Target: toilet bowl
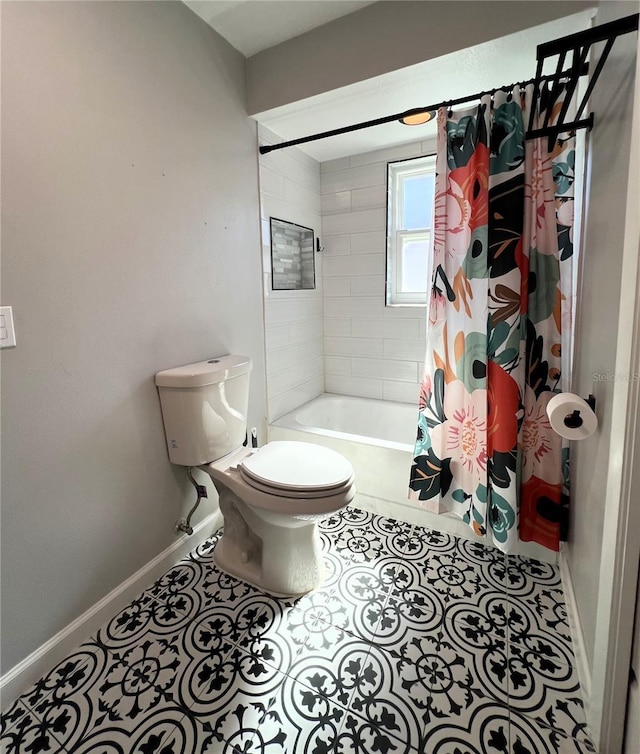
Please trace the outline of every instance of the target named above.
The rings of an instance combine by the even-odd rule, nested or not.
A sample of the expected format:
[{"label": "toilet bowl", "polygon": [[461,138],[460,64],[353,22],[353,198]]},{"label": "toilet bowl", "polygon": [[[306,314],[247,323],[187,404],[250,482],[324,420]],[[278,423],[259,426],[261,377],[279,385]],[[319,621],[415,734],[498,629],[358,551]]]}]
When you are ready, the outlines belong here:
[{"label": "toilet bowl", "polygon": [[220,507],[224,520],[223,534],[214,551],[214,562],[224,571],[276,596],[293,596],[303,594],[316,588],[323,582],[325,573],[317,521],[339,511],[351,502],[355,494],[353,469],[346,459],[334,451],[315,444],[295,442],[271,442],[259,449],[243,448],[215,462],[200,467],[209,474],[219,494]]},{"label": "toilet bowl", "polygon": [[224,532],[215,549],[214,560],[221,569],[266,591],[281,596],[299,595],[318,587],[324,579],[324,567],[317,521],[342,509],[354,498],[355,490],[353,469],[349,461],[333,450],[315,444],[295,442],[271,442],[258,449],[246,447],[249,376],[252,366],[250,358],[236,355],[226,355],[156,373],[169,460],[177,465],[200,468],[210,476],[219,494],[220,509],[224,519]]}]

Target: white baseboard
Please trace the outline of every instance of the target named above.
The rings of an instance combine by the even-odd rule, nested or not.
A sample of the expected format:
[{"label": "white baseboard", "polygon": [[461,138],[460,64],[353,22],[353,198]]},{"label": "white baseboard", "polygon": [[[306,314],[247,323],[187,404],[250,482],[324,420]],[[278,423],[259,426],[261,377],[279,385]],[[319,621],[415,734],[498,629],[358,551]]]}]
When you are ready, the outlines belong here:
[{"label": "white baseboard", "polygon": [[123,609],[137,596],[151,585],[181,559],[221,527],[223,520],[220,511],[215,511],[195,526],[192,536],[182,535],[171,545],[41,646],[0,678],[0,691],[1,707],[4,711],[9,705],[68,655],[80,644],[91,636],[105,623]]},{"label": "white baseboard", "polygon": [[[562,582],[576,663],[576,669],[579,679],[586,711],[590,709],[589,701],[591,694],[591,672],[581,623],[565,549],[562,546],[559,558],[559,568]],[[588,727],[591,727],[587,718]]]}]

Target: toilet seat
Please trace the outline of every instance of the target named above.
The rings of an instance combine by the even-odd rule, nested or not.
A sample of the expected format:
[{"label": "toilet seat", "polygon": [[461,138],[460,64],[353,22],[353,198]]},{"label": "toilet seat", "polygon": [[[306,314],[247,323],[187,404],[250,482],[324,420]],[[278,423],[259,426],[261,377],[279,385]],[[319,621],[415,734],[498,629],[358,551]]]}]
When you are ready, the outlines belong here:
[{"label": "toilet seat", "polygon": [[354,483],[354,478],[353,474],[346,483],[335,488],[316,490],[312,489],[308,490],[292,490],[268,485],[257,481],[246,476],[243,472],[242,468],[239,468],[240,475],[245,482],[252,488],[270,495],[294,499],[315,499],[327,497],[329,495],[337,495],[347,490]]},{"label": "toilet seat", "polygon": [[290,441],[275,441],[269,443],[245,458],[238,465],[238,470],[243,480],[252,487],[265,493],[282,497],[312,499],[337,495],[349,489],[354,480],[353,468],[347,459],[331,449],[309,443]]}]

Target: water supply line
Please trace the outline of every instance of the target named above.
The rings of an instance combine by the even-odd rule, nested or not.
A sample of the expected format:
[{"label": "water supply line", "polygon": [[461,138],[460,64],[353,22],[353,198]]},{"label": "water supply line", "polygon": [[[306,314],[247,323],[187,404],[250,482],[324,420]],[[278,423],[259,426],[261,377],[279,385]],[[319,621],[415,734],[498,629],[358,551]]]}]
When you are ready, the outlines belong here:
[{"label": "water supply line", "polygon": [[[205,486],[198,483],[194,478],[192,472],[192,467],[187,467],[187,475],[189,480],[194,487],[197,495],[196,501],[189,512],[186,518],[180,518],[176,523],[175,532],[183,532],[190,536],[193,532],[193,529],[190,524],[191,519],[198,507],[202,499],[209,497]],[[251,448],[258,448],[257,430],[254,426],[251,430]],[[248,446],[249,437],[246,435],[243,445]]]},{"label": "water supply line", "polygon": [[191,466],[187,470],[187,476],[194,487],[197,495],[197,500],[189,512],[186,518],[179,519],[175,528],[176,532],[183,532],[189,535],[193,534],[193,529],[190,524],[190,520],[198,507],[202,499],[209,497],[205,486],[198,483],[193,476]]}]

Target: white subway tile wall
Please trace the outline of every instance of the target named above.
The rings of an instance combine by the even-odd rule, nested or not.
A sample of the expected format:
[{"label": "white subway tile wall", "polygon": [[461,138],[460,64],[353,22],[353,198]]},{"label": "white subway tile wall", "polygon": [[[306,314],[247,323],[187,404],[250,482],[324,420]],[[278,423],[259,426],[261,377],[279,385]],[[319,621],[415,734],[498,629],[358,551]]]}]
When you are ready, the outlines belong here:
[{"label": "white subway tile wall", "polygon": [[378,232],[364,232],[355,234],[350,237],[350,254],[363,254],[376,253],[385,255],[386,251],[386,236],[384,232],[376,231]]},{"label": "white subway tile wall", "polygon": [[[416,404],[425,349],[426,311],[421,307],[385,307],[386,162],[434,152],[434,143],[423,141],[325,162],[320,164],[296,148],[260,157],[261,214],[263,239],[268,409],[270,422],[326,391]],[[313,228],[323,247],[323,254],[315,254],[316,290],[271,291],[269,217],[275,217]],[[277,143],[281,138],[260,125],[258,133],[260,144]]]},{"label": "white subway tile wall", "polygon": [[322,219],[323,233],[327,235],[350,234],[371,231],[384,231],[385,227],[385,211],[384,207],[370,209],[353,211],[333,214],[325,214]]},{"label": "white subway tile wall", "polygon": [[[315,290],[271,291],[271,265],[269,217],[275,217],[313,229],[316,237],[321,236],[321,211],[320,164],[296,148],[273,152],[259,158],[265,305],[268,417],[270,422],[324,392],[323,317],[322,254],[315,254]],[[258,132],[259,144],[269,144],[281,141],[279,136],[260,125]],[[342,285],[340,296],[350,296],[348,286]]]},{"label": "white subway tile wall", "polygon": [[426,312],[424,307],[385,307],[386,185],[387,162],[435,153],[435,142],[423,141],[325,162],[320,167],[322,202],[322,243],[324,247],[324,363],[326,391],[417,404],[425,350]]},{"label": "white subway tile wall", "polygon": [[383,382],[378,379],[374,379],[341,375],[325,374],[325,378],[326,392],[339,394],[383,399]]},{"label": "white subway tile wall", "polygon": [[380,274],[381,270],[381,265],[384,266],[384,254],[364,254],[356,255],[350,254],[350,255],[328,258],[324,260],[323,273],[325,279],[331,277],[352,278],[356,276],[363,276]]}]

